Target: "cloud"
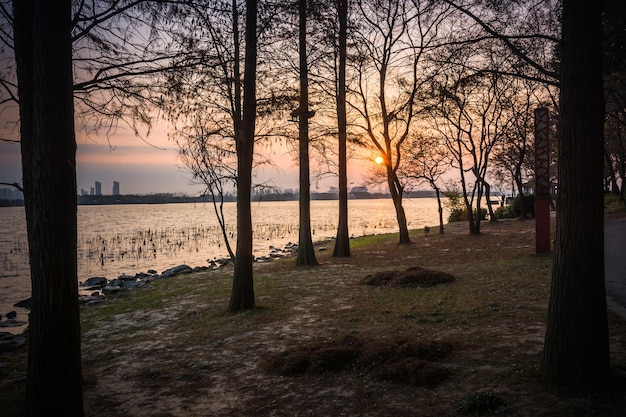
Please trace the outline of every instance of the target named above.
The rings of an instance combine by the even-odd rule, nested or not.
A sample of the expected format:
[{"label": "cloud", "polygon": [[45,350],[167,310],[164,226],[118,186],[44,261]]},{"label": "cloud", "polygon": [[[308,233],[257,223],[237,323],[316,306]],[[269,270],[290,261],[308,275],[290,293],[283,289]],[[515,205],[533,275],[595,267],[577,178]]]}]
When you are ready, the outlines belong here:
[{"label": "cloud", "polygon": [[141,164],[164,165],[170,165],[178,163],[178,150],[174,145],[167,148],[159,148],[145,144],[137,145],[122,145],[112,146],[105,144],[84,143],[77,146],[77,164],[86,164],[123,165],[127,164],[134,165]]}]

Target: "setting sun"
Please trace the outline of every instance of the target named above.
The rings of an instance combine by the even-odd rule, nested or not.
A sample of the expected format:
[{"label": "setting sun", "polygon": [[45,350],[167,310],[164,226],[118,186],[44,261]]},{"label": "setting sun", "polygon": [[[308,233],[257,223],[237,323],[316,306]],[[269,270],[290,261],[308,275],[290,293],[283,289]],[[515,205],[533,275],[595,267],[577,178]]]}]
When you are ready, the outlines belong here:
[{"label": "setting sun", "polygon": [[384,160],[382,156],[377,156],[375,159],[375,163],[378,164],[382,164]]}]

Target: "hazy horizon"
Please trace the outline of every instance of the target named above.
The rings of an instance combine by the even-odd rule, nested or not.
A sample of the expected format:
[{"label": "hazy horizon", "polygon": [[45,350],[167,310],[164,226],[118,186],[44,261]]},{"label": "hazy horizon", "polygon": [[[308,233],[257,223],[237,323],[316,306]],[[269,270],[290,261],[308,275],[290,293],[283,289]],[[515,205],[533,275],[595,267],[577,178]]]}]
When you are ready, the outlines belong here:
[{"label": "hazy horizon", "polygon": [[[165,134],[156,132],[146,140],[133,136],[125,137],[121,135],[110,138],[102,137],[77,138],[76,169],[78,194],[83,189],[89,192],[98,180],[102,185],[102,194],[111,195],[114,180],[120,183],[120,194],[158,194],[163,193],[197,195],[205,188],[201,185],[192,183],[191,174],[183,167],[178,155],[178,147],[174,142],[168,141]],[[263,167],[255,170],[255,183],[269,185],[285,189],[299,189],[297,161],[293,161],[291,156],[286,153],[277,152],[270,156],[277,166],[271,167]],[[0,145],[0,183],[22,183],[20,143],[2,141]],[[363,161],[354,160],[349,162],[349,187],[362,185],[361,166]],[[337,177],[329,176],[319,180],[311,179],[311,191],[323,192],[338,184]]]}]

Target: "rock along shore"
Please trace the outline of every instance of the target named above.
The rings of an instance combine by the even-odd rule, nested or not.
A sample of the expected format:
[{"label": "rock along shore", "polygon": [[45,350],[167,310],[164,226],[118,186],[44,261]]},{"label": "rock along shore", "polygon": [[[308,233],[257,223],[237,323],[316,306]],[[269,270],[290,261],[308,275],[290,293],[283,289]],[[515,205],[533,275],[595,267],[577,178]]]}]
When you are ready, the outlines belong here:
[{"label": "rock along shore", "polygon": [[[81,305],[88,306],[98,304],[105,301],[109,297],[115,296],[132,289],[140,288],[155,280],[171,278],[180,275],[203,271],[218,269],[232,263],[232,259],[227,258],[208,260],[208,266],[197,266],[193,268],[185,264],[181,264],[168,269],[160,273],[152,269],[145,272],[140,272],[133,275],[123,274],[113,279],[97,276],[89,278],[79,284],[79,301]],[[28,327],[22,333],[16,334],[0,331],[0,353],[15,350],[26,344]],[[298,245],[289,242],[282,249],[270,245],[268,255],[255,258],[255,262],[262,263],[270,262],[276,259],[293,257],[297,253]],[[12,311],[0,315],[0,328],[19,327],[28,325],[27,321],[17,319],[17,311]],[[12,306],[30,309],[31,298],[17,302]]]}]

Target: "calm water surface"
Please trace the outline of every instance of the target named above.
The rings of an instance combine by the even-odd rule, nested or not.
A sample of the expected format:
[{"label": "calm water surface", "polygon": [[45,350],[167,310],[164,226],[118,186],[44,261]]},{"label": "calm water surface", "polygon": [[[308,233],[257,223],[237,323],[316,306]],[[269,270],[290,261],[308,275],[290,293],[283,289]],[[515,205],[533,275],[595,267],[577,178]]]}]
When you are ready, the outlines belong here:
[{"label": "calm water surface", "polygon": [[[102,276],[112,279],[122,274],[132,274],[153,269],[159,272],[176,265],[205,266],[210,260],[228,256],[211,203],[189,203],[185,204],[87,206],[78,206],[78,276],[80,282],[92,276]],[[30,284],[24,207],[0,208],[0,315],[15,309],[12,304],[30,296]],[[283,247],[290,242],[298,243],[298,201],[253,203],[252,210],[255,256],[267,255],[270,246]],[[352,236],[398,232],[391,199],[349,200],[349,231]],[[313,239],[318,241],[336,236],[338,201],[313,201],[311,204]],[[437,204],[435,198],[404,199],[404,204],[410,228],[420,228],[426,225],[433,226],[438,224]],[[235,249],[235,203],[225,203],[228,229],[233,249]],[[18,313],[18,319],[26,320],[26,315]]]}]

